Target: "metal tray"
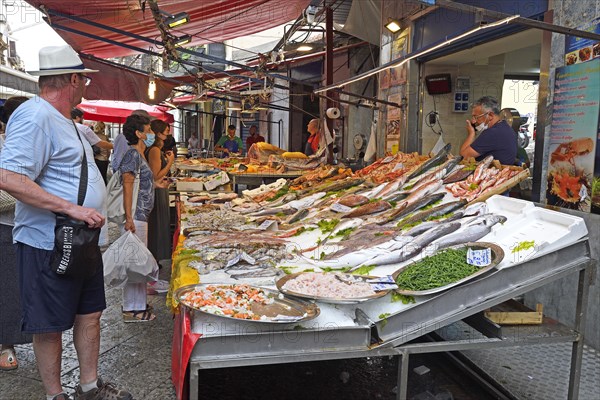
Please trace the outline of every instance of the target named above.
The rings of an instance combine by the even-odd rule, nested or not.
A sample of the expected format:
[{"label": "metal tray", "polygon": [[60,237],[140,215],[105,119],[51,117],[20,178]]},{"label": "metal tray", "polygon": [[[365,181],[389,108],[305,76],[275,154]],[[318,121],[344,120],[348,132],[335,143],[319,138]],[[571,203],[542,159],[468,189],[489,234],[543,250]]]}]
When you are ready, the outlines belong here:
[{"label": "metal tray", "polygon": [[[285,294],[296,297],[328,303],[339,304],[356,304],[380,298],[388,294],[391,290],[378,291],[375,295],[359,298],[341,298],[325,297],[313,296],[306,294],[290,291],[282,288],[286,282],[297,277],[305,272],[300,272],[287,275],[281,278],[276,282],[276,286],[279,291]],[[355,278],[360,278],[364,280],[376,278],[378,277],[371,276],[351,275]],[[325,272],[322,274],[330,274],[329,272]]]},{"label": "metal tray", "polygon": [[280,292],[250,285],[250,287],[264,291],[274,302],[268,305],[254,304],[250,308],[256,314],[268,317],[273,318],[279,315],[292,317],[290,318],[262,320],[250,320],[234,318],[226,315],[220,315],[207,312],[199,309],[190,305],[183,300],[183,296],[190,292],[195,291],[199,288],[203,288],[209,286],[235,286],[235,284],[196,284],[181,287],[175,293],[175,297],[179,303],[200,313],[223,318],[239,322],[245,322],[269,324],[283,324],[296,323],[310,320],[316,317],[320,314],[320,309],[316,304],[296,299],[291,299],[284,296]]},{"label": "metal tray", "polygon": [[[462,279],[444,286],[427,290],[417,291],[395,289],[396,292],[405,295],[416,296],[425,295],[429,295],[444,291],[485,274],[496,267],[501,262],[504,257],[504,252],[502,248],[496,244],[484,242],[471,242],[453,246],[439,250],[442,251],[449,249],[459,249],[467,247],[475,249],[483,249],[490,248],[492,252],[492,260],[491,264]],[[393,273],[392,276],[395,281],[399,274],[405,269],[419,261],[415,261],[404,266]]]}]

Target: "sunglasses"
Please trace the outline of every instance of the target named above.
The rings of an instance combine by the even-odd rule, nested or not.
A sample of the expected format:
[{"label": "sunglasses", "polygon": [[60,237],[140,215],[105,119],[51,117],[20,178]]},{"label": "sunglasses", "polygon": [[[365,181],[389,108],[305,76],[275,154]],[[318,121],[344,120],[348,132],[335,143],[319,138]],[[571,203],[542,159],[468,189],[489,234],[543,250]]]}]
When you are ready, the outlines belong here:
[{"label": "sunglasses", "polygon": [[84,80],[84,84],[86,87],[90,85],[92,81],[92,78],[88,76],[82,74],[80,75]]}]

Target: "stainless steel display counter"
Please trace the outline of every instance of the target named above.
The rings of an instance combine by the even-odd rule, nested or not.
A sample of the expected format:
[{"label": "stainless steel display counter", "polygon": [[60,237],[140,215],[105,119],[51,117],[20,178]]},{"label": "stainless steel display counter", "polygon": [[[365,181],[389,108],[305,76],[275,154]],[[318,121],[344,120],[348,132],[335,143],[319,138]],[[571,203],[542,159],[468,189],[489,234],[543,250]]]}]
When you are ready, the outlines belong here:
[{"label": "stainless steel display counter", "polygon": [[[546,255],[495,271],[489,275],[425,299],[388,315],[385,305],[390,302],[389,296],[373,302],[357,305],[343,305],[320,304],[322,314],[310,325],[267,326],[258,323],[233,321],[198,313],[184,307],[182,311],[189,315],[193,332],[203,334],[193,348],[189,364],[190,372],[190,399],[198,399],[199,370],[204,369],[384,356],[401,356],[398,374],[398,399],[406,399],[409,354],[428,353],[496,347],[535,345],[557,342],[573,342],[569,390],[569,399],[577,399],[583,346],[583,335],[586,319],[585,313],[589,288],[596,261],[591,258],[588,239],[586,238]],[[481,339],[412,344],[407,342],[479,313],[493,306],[574,273],[579,274],[575,329],[540,330],[536,335],[524,335],[518,330],[504,329],[502,335]],[[384,318],[373,317],[379,313],[386,313]]]}]

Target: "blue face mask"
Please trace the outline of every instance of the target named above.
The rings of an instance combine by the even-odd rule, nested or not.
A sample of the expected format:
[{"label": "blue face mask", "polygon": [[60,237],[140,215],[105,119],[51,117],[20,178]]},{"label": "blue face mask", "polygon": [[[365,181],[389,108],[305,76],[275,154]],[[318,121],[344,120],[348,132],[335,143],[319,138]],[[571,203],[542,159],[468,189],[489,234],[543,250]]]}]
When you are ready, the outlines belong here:
[{"label": "blue face mask", "polygon": [[148,133],[146,134],[147,138],[143,140],[147,147],[148,147],[152,146],[155,141],[155,134],[151,133]]}]

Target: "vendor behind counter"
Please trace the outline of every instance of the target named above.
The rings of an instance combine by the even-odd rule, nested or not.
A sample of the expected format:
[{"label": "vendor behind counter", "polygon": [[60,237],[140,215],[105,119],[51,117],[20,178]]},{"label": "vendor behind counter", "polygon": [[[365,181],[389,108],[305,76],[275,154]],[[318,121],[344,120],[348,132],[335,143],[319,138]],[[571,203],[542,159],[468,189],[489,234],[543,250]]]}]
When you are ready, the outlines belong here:
[{"label": "vendor behind counter", "polygon": [[221,137],[216,144],[214,150],[223,152],[223,157],[231,156],[235,153],[242,153],[243,149],[243,143],[240,137],[236,136],[235,133],[236,129],[234,125],[229,125],[227,129],[227,134],[222,136]]}]

